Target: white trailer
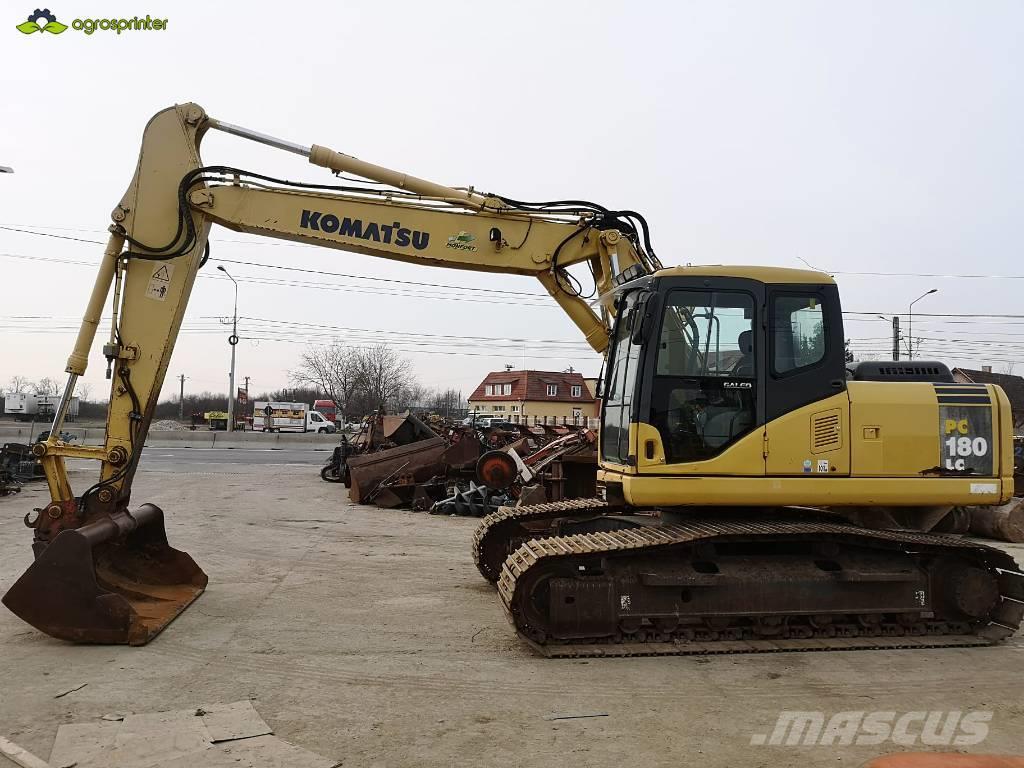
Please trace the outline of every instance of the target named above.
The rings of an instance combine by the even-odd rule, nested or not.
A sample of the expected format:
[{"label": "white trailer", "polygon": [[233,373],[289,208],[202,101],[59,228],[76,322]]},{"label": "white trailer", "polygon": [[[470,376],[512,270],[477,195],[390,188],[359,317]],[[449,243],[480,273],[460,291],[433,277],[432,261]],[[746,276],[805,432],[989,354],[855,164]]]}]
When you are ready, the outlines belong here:
[{"label": "white trailer", "polygon": [[[17,421],[46,420],[53,416],[60,401],[60,395],[46,395],[22,393],[10,393],[5,396],[5,413],[13,415]],[[70,402],[67,417],[67,421],[75,421],[79,413],[79,398],[73,397]]]},{"label": "white trailer", "polygon": [[38,413],[38,404],[39,396],[25,393],[11,393],[6,395],[5,400],[5,413],[13,415],[19,420],[26,420]]},{"label": "white trailer", "polygon": [[[38,401],[38,412],[40,416],[52,417],[60,403],[60,395],[37,395]],[[80,401],[78,397],[72,397],[69,406],[66,418],[67,421],[76,421],[79,413]]]}]

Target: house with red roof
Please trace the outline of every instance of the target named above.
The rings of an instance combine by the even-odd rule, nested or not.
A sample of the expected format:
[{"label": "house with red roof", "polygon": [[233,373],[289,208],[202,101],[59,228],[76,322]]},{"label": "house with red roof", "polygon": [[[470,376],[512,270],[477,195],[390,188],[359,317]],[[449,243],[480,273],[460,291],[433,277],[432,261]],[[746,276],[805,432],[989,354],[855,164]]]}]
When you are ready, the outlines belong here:
[{"label": "house with red roof", "polygon": [[497,416],[514,423],[539,424],[586,424],[598,415],[598,402],[594,393],[594,379],[586,379],[577,371],[558,372],[527,370],[506,370],[489,373],[468,398],[470,410],[480,415]]},{"label": "house with red roof", "polygon": [[1002,387],[1010,401],[1016,435],[1024,431],[1024,378],[1011,374],[994,373],[991,366],[983,366],[982,370],[976,370],[956,367],[952,372],[954,381],[961,383],[995,384]]}]

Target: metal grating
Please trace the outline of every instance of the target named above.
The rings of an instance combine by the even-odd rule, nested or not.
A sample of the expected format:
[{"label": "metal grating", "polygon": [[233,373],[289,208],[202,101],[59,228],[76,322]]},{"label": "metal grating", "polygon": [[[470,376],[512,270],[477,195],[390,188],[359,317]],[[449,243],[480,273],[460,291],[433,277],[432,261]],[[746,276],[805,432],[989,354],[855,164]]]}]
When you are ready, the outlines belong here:
[{"label": "metal grating", "polygon": [[835,409],[815,414],[811,418],[812,452],[819,453],[836,449],[840,447],[842,443],[840,421],[840,411]]}]

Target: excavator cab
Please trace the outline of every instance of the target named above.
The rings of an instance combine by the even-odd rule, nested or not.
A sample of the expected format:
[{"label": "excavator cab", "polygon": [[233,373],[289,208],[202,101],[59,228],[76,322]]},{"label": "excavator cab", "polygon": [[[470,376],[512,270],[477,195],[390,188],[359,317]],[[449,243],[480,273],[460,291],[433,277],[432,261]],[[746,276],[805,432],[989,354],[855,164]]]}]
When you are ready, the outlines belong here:
[{"label": "excavator cab", "polygon": [[667,269],[627,284],[618,298],[619,310],[611,344],[602,413],[601,456],[606,465],[623,474],[688,474],[695,466],[737,476],[764,476],[766,471],[760,444],[752,452],[730,450],[762,431],[770,421],[846,391],[843,326],[837,286],[828,276],[803,270],[745,267],[683,267]]}]

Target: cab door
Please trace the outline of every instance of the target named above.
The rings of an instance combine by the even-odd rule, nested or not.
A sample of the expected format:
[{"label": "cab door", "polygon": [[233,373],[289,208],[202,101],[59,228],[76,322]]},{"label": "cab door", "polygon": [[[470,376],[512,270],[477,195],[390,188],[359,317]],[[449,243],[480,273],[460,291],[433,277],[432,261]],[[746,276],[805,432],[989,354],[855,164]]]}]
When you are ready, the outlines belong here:
[{"label": "cab door", "polygon": [[797,285],[769,285],[764,316],[768,341],[763,371],[766,384],[766,473],[770,476],[844,476],[850,473],[849,400],[846,389],[844,336],[838,290],[835,285]]},{"label": "cab door", "polygon": [[644,386],[638,429],[638,467],[641,474],[707,476],[763,476],[765,464],[762,451],[763,411],[763,332],[761,325],[764,283],[743,278],[704,277],[683,279],[665,279],[659,283],[658,322],[645,337]]}]

